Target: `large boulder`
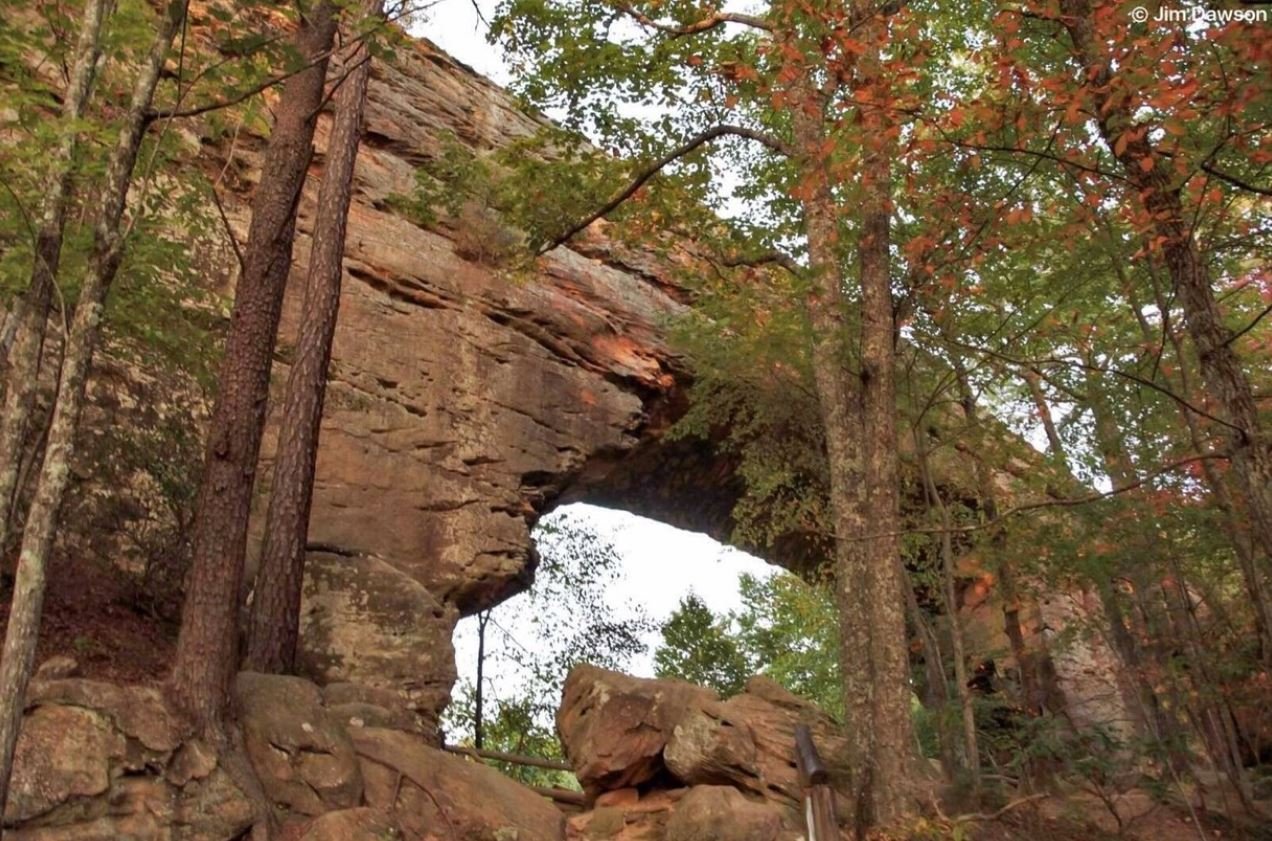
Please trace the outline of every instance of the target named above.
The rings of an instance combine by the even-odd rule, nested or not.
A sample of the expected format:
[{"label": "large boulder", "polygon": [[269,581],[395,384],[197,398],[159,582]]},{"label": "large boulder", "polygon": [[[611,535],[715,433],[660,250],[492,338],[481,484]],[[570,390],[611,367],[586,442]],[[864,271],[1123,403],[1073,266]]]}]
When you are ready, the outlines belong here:
[{"label": "large boulder", "polygon": [[710,690],[679,681],[641,679],[584,664],[572,670],[564,685],[562,702],[557,715],[557,729],[567,756],[580,783],[589,794],[647,784],[666,772],[662,753],[687,711],[718,701],[718,695]]},{"label": "large boulder", "polygon": [[313,684],[301,678],[245,672],[236,676],[234,698],[248,756],[260,780],[266,795],[275,806],[297,814],[316,816],[328,811],[356,807],[362,803],[363,783],[360,765],[347,731],[339,719],[323,708],[320,690]]},{"label": "large boulder", "polygon": [[691,788],[656,789],[641,794],[630,788],[602,795],[592,809],[568,820],[567,841],[797,841],[804,837],[800,814],[795,809],[756,797],[745,795],[732,787],[720,786],[696,786]]},{"label": "large boulder", "polygon": [[396,818],[407,838],[434,839],[462,839],[466,841],[564,841],[564,815],[547,799],[488,766],[426,746],[419,738],[397,730],[367,727],[351,730],[354,745],[362,762],[366,804]]},{"label": "large boulder", "polygon": [[18,823],[31,820],[70,800],[87,799],[105,793],[110,787],[112,765],[124,757],[126,744],[124,737],[112,728],[107,718],[93,710],[64,706],[40,706],[25,717],[16,750],[15,765],[5,817],[6,823]]},{"label": "large boulder", "polygon": [[795,727],[808,724],[825,759],[833,759],[843,748],[834,720],[810,703],[795,696],[767,678],[751,678],[745,692],[724,701],[712,691],[673,680],[635,678],[590,666],[574,668],[567,679],[557,720],[559,735],[580,782],[590,795],[633,786],[727,786],[789,806],[799,805],[802,795],[795,763]]},{"label": "large boulder", "polygon": [[[301,617],[300,668],[323,684],[353,684],[368,690],[380,690],[377,706],[409,712],[409,722],[396,717],[394,726],[411,726],[437,742],[438,716],[447,703],[455,674],[454,655],[451,639],[458,613],[455,608],[441,601],[422,584],[379,558],[359,555],[351,556],[313,551],[307,556]],[[387,720],[376,711],[362,710],[380,724]],[[358,710],[344,710],[352,717],[360,717]]]},{"label": "large boulder", "polygon": [[5,841],[173,841],[229,841],[242,836],[258,817],[251,801],[206,745],[182,732],[179,720],[156,689],[74,679],[34,681],[28,693],[28,707],[18,742],[10,797],[4,815]]},{"label": "large boulder", "polygon": [[330,812],[316,819],[307,826],[300,837],[300,841],[388,841],[402,837],[396,823],[390,816],[379,810],[365,807]]},{"label": "large boulder", "polygon": [[723,701],[715,700],[685,710],[664,749],[664,763],[671,774],[686,785],[730,785],[747,792],[793,806],[801,803],[803,794],[795,762],[795,728],[801,724],[809,726],[822,757],[831,762],[845,750],[835,722],[820,709],[765,677],[755,677],[747,682],[745,692]]},{"label": "large boulder", "polygon": [[695,786],[678,803],[667,824],[666,841],[776,841],[796,841],[804,837],[799,814],[793,809],[757,798],[748,798],[734,788],[723,786]]}]

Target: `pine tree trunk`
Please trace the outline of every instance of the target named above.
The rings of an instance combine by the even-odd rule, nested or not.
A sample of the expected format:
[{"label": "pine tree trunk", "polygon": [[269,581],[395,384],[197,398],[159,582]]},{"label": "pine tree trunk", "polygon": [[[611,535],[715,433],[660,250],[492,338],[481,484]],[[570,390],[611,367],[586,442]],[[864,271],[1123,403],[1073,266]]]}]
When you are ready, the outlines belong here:
[{"label": "pine tree trunk", "polygon": [[[305,551],[324,398],[341,291],[346,227],[370,68],[369,54],[364,41],[348,58],[348,73],[335,97],[335,109],[315,222],[295,359],[288,378],[259,570],[251,608],[246,664],[253,671],[286,673],[293,670],[298,640]],[[372,14],[378,14],[380,2],[373,2]]]},{"label": "pine tree trunk", "polygon": [[79,142],[79,132],[73,128],[82,115],[90,95],[101,45],[101,32],[106,13],[106,0],[90,0],[85,8],[60,117],[63,130],[60,142],[50,150],[49,187],[43,198],[29,286],[13,311],[14,337],[8,360],[4,407],[0,422],[0,553],[7,546],[13,518],[17,517],[16,500],[21,466],[35,404],[50,307],[60,261],[66,217],[71,196],[75,152]]},{"label": "pine tree trunk", "polygon": [[230,329],[219,374],[219,389],[210,424],[194,529],[192,559],[174,665],[168,688],[173,699],[204,732],[220,732],[238,662],[239,616],[249,512],[269,392],[269,379],[283,296],[290,270],[297,210],[312,155],[312,140],[324,92],[327,61],[337,23],[337,5],[322,0],[303,17],[295,37],[297,52],[310,66],[287,79],[275,109],[275,122],[264,160],[261,180],[255,194],[243,269],[237,285]]},{"label": "pine tree trunk", "polygon": [[64,352],[57,396],[48,436],[47,451],[25,527],[0,670],[0,814],[3,814],[27,685],[32,671],[46,585],[47,563],[59,511],[69,481],[78,424],[105,301],[123,255],[124,240],[121,225],[135,164],[147,123],[146,118],[167,52],[185,16],[188,0],[174,0],[168,6],[143,66],[139,71],[121,133],[109,163],[91,253]]}]

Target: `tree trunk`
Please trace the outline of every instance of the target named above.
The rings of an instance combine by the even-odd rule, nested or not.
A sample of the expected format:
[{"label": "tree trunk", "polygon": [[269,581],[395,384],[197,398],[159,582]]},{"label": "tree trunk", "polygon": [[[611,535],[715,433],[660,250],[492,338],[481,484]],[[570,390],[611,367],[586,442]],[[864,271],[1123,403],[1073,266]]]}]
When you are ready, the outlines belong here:
[{"label": "tree trunk", "polygon": [[[1040,666],[1049,666],[1050,654],[1045,648],[1034,653],[1026,649],[1020,618],[1019,593],[1015,569],[1003,546],[1005,534],[1001,527],[994,526],[989,539],[995,557],[1005,633],[1019,672],[1023,706],[1028,711],[1040,714],[1050,706],[1051,692]],[[962,413],[973,432],[973,440],[980,442],[982,431],[976,397],[963,359],[955,351],[953,362]],[[1066,453],[1058,434],[1036,373],[1026,372],[1025,378],[1047,433],[1052,458],[1068,472]],[[993,522],[998,516],[997,494],[989,468],[983,459],[977,457],[975,467],[979,502],[986,520]],[[1044,646],[1040,637],[1038,644]]]},{"label": "tree trunk", "polygon": [[219,390],[210,423],[193,538],[193,554],[174,665],[168,688],[174,700],[205,733],[219,731],[227,707],[231,680],[238,663],[239,614],[249,512],[269,392],[269,378],[283,295],[290,270],[297,210],[312,155],[312,139],[324,92],[327,60],[337,23],[337,7],[328,0],[322,0],[302,19],[295,37],[298,54],[309,65],[285,82],[275,110],[276,118],[253,203],[252,219],[219,378]]},{"label": "tree trunk", "polygon": [[[1096,582],[1109,623],[1112,644],[1124,666],[1124,673],[1130,684],[1129,691],[1141,713],[1141,731],[1161,743],[1174,770],[1181,772],[1188,770],[1188,757],[1183,747],[1179,723],[1163,705],[1147,672],[1140,645],[1133,632],[1112,581],[1105,579]],[[1092,365],[1086,371],[1087,401],[1094,418],[1096,444],[1114,490],[1137,486],[1141,480],[1124,445],[1121,429],[1103,399],[1106,387]],[[1114,568],[1113,574],[1130,583],[1133,599],[1139,599],[1153,584],[1153,570],[1138,565],[1128,568],[1123,564]]]},{"label": "tree trunk", "polygon": [[950,734],[946,724],[944,712],[949,700],[947,682],[939,642],[936,634],[919,604],[912,583],[906,588],[907,608],[919,637],[924,663],[926,685],[921,699],[923,704],[933,715],[936,725],[939,759],[946,778],[952,782],[957,776],[958,764],[954,749],[955,738]]},{"label": "tree trunk", "polygon": [[1065,471],[1070,471],[1066,460],[1065,449],[1057,428],[1038,374],[1035,370],[1027,369],[1021,374],[1027,385],[1039,419],[1043,426],[1048,441],[1049,453]]},{"label": "tree trunk", "polygon": [[835,597],[839,627],[839,657],[849,766],[853,769],[855,823],[861,835],[870,822],[870,785],[873,778],[872,699],[874,687],[869,603],[876,597],[870,592],[869,559],[865,542],[867,524],[863,494],[864,481],[862,413],[858,398],[847,378],[848,358],[842,296],[843,279],[837,264],[835,215],[828,190],[806,203],[804,215],[814,287],[806,303],[813,330],[812,366],[826,443],[830,485],[829,494],[835,546]]},{"label": "tree trunk", "polygon": [[491,615],[490,609],[478,613],[478,646],[476,668],[476,680],[474,698],[474,745],[480,751],[484,746],[484,674],[486,631]]},{"label": "tree trunk", "polygon": [[980,789],[980,765],[974,703],[967,672],[966,655],[961,623],[959,618],[956,589],[955,562],[951,534],[952,524],[948,510],[932,477],[928,466],[927,455],[919,434],[915,434],[915,445],[928,507],[936,513],[941,531],[938,547],[940,557],[946,614],[949,628],[956,689],[958,695],[963,731],[964,767],[970,776],[974,792]]},{"label": "tree trunk", "polygon": [[127,114],[108,166],[90,257],[64,352],[57,397],[48,435],[47,451],[25,527],[0,670],[0,814],[3,814],[26,690],[32,670],[46,585],[47,562],[59,510],[69,481],[77,429],[105,300],[123,255],[122,220],[134,168],[147,123],[146,117],[169,47],[184,18],[188,0],[174,0],[168,6],[145,62],[138,73]]},{"label": "tree trunk", "polygon": [[[1227,478],[1220,474],[1212,460],[1201,460],[1201,468],[1230,540],[1252,609],[1256,636],[1259,643],[1261,662],[1272,667],[1272,601],[1249,539],[1243,532],[1240,513],[1229,489]],[[1162,328],[1174,351],[1179,371],[1179,389],[1182,396],[1189,399],[1192,391],[1188,366],[1179,334],[1173,322],[1168,317],[1169,310],[1155,273],[1150,271],[1156,305],[1165,320]],[[1196,416],[1186,407],[1177,403],[1178,411],[1194,450],[1199,454],[1207,451]]]},{"label": "tree trunk", "polygon": [[1100,131],[1152,219],[1152,232],[1161,238],[1164,259],[1184,312],[1185,322],[1198,355],[1202,376],[1208,392],[1222,409],[1230,429],[1233,471],[1248,507],[1254,539],[1268,557],[1272,557],[1272,451],[1262,429],[1251,385],[1230,344],[1231,334],[1222,321],[1207,268],[1194,241],[1178,188],[1171,185],[1167,159],[1157,152],[1145,134],[1127,134],[1123,143],[1117,141],[1134,128],[1133,116],[1111,99],[1114,76],[1110,60],[1104,55],[1094,29],[1090,0],[1061,0],[1062,21],[1071,38],[1077,57],[1088,71],[1082,76],[1095,106]]},{"label": "tree trunk", "polygon": [[[347,60],[348,73],[335,98],[335,113],[329,140],[315,222],[295,359],[288,377],[261,556],[249,622],[246,665],[254,671],[287,673],[293,670],[298,640],[305,552],[320,429],[332,344],[338,315],[348,212],[351,200],[353,175],[361,134],[370,63],[366,44],[361,40]],[[370,14],[378,14],[380,2],[372,0]]]},{"label": "tree trunk", "polygon": [[[795,138],[814,192],[803,205],[813,287],[805,303],[813,331],[812,368],[826,437],[836,561],[836,599],[840,622],[840,658],[849,759],[854,772],[854,825],[862,838],[870,826],[894,822],[912,811],[911,776],[915,770],[914,735],[910,712],[908,637],[905,625],[905,581],[899,558],[899,481],[896,448],[895,332],[890,277],[890,157],[883,109],[864,109],[861,129],[869,139],[860,187],[858,259],[861,290],[860,390],[855,392],[847,377],[848,356],[836,205],[832,193],[833,177],[821,156],[826,119],[824,98],[817,92],[795,110]],[[861,86],[878,87],[874,79],[865,78]]]},{"label": "tree trunk", "polygon": [[14,340],[9,356],[3,415],[0,419],[0,552],[8,543],[12,519],[17,517],[15,501],[21,465],[37,394],[40,369],[52,296],[60,261],[66,217],[71,196],[75,153],[81,137],[74,124],[80,119],[91,92],[101,45],[101,32],[106,13],[106,0],[91,0],[85,7],[60,118],[63,129],[60,142],[50,150],[49,187],[43,198],[36,238],[29,286],[13,310]]}]

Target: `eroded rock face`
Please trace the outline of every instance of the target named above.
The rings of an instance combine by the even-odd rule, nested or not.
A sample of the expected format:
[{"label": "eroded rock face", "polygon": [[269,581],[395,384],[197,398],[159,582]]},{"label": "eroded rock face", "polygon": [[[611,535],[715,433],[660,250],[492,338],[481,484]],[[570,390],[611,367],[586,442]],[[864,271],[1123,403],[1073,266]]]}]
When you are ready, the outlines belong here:
[{"label": "eroded rock face", "polygon": [[[439,600],[423,584],[379,558],[310,551],[307,560],[301,615],[301,643],[298,657],[301,669],[323,683],[356,685],[362,697],[349,696],[348,702],[367,702],[366,689],[379,689],[385,693],[375,699],[383,709],[404,708],[420,731],[435,737],[439,713],[446,705],[455,675],[454,653],[451,640],[458,613],[454,606]],[[377,711],[364,711],[372,718],[381,718]]]},{"label": "eroded rock face", "polygon": [[402,837],[400,829],[392,818],[380,810],[364,807],[327,813],[313,821],[304,831],[300,837],[301,841],[388,841]]},{"label": "eroded rock face", "polygon": [[277,808],[304,815],[319,815],[329,811],[356,807],[362,802],[363,784],[360,766],[344,724],[323,707],[320,690],[311,682],[295,677],[241,672],[237,677],[234,689],[235,708],[248,756],[262,783],[266,795]]},{"label": "eroded rock face", "polygon": [[833,720],[810,703],[795,696],[765,677],[751,678],[745,692],[723,701],[712,691],[673,680],[640,679],[587,665],[574,669],[567,680],[558,717],[558,733],[581,784],[593,799],[616,790],[708,786],[725,786],[784,808],[800,808],[803,796],[795,764],[795,726],[808,725],[821,752],[829,760],[843,749],[842,739]]},{"label": "eroded rock face", "polygon": [[[365,139],[358,160],[345,257],[346,273],[334,346],[313,503],[301,658],[307,673],[324,682],[349,681],[398,691],[427,733],[447,701],[455,670],[449,640],[457,617],[494,604],[526,586],[533,564],[530,530],[536,517],[586,466],[618,461],[664,422],[662,408],[684,385],[685,368],[663,341],[664,324],[681,310],[680,291],[642,264],[628,268],[614,249],[594,242],[591,257],[563,248],[546,257],[536,277],[512,277],[473,256],[462,229],[419,227],[391,210],[387,198],[413,190],[414,167],[437,155],[448,133],[481,151],[537,131],[539,122],[517,110],[508,94],[423,43],[400,52],[397,66],[373,69]],[[304,286],[317,178],[306,189],[275,369],[276,387],[285,381]],[[236,157],[238,199],[229,213],[237,227],[246,228],[251,187],[260,167],[258,145],[240,142]],[[260,500],[268,493],[274,435],[264,443]],[[319,163],[329,121],[318,130]]]},{"label": "eroded rock face", "polygon": [[154,689],[75,679],[33,682],[28,695],[28,709],[19,738],[13,780],[4,817],[5,838],[15,841],[105,841],[119,838],[134,841],[227,841],[242,834],[255,820],[253,804],[207,746],[180,733],[177,720]]},{"label": "eroded rock face", "polygon": [[[367,726],[361,717],[372,712],[392,718],[392,711],[375,703],[383,690],[337,685],[324,690],[302,678],[244,673],[237,676],[233,699],[244,751],[223,754],[174,727],[178,720],[155,689],[73,679],[34,683],[19,742],[16,771],[4,821],[5,841],[236,841],[255,826],[265,827],[267,811],[280,841],[384,841],[395,838],[479,841],[564,841],[565,818],[551,801],[481,763],[435,749],[410,725],[400,729]],[[357,704],[360,715],[348,715],[349,704]]]},{"label": "eroded rock face", "polygon": [[805,838],[800,814],[792,808],[742,794],[736,789],[725,786],[696,786],[691,788],[657,789],[639,795],[634,788],[603,794],[593,809],[568,819],[567,841],[719,841],[799,841]]},{"label": "eroded rock face", "polygon": [[490,767],[429,747],[412,734],[378,728],[353,728],[350,733],[363,766],[367,804],[395,817],[408,838],[458,838],[473,841],[562,841],[565,831],[565,817],[550,801]]}]

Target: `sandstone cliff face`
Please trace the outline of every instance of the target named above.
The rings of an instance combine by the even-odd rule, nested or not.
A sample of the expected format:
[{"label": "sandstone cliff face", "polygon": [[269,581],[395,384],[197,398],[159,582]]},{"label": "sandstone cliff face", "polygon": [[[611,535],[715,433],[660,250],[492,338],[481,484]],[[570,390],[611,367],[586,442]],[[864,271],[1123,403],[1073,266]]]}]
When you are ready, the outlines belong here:
[{"label": "sandstone cliff face", "polygon": [[[457,616],[488,607],[525,586],[534,565],[530,530],[537,515],[580,471],[616,461],[646,439],[661,410],[684,383],[685,372],[661,338],[664,326],[683,306],[663,282],[625,266],[599,243],[590,257],[559,248],[531,279],[506,277],[494,267],[460,256],[454,231],[423,229],[388,210],[388,197],[412,191],[415,167],[436,153],[448,133],[480,151],[530,133],[538,127],[504,92],[422,43],[391,69],[378,65],[371,86],[366,139],[358,161],[339,325],[334,348],[310,530],[311,554],[304,612],[304,660],[308,670],[325,681],[350,680],[403,692],[426,721],[444,706],[454,674],[449,639]],[[312,178],[302,206],[301,235],[283,320],[275,382],[282,386],[303,288],[317,180]],[[258,152],[250,148],[235,157],[240,203],[232,212],[237,226],[246,226],[248,193],[260,166]],[[263,500],[271,470],[272,435],[267,435],[260,475]]]}]

